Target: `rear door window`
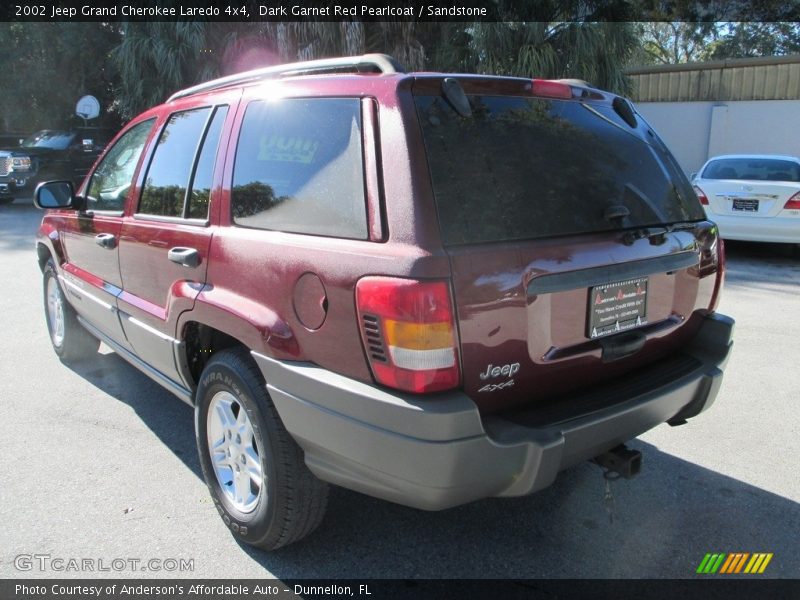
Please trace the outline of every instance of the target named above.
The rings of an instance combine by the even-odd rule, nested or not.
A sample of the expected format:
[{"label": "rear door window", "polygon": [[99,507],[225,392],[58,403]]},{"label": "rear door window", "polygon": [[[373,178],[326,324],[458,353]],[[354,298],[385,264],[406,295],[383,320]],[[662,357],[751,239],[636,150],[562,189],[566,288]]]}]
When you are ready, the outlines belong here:
[{"label": "rear door window", "polygon": [[731,158],[714,160],[707,165],[701,176],[705,179],[716,179],[777,181],[800,182],[800,164],[792,161],[779,159],[768,159],[755,157],[749,158],[743,157],[741,158]]},{"label": "rear door window", "polygon": [[171,115],[159,138],[157,146],[147,172],[139,205],[138,213],[171,217],[182,217],[193,164],[201,136],[205,128],[211,111],[210,106],[200,109],[178,112]]},{"label": "rear door window", "polygon": [[287,99],[273,102],[253,101],[248,105],[241,127],[234,167],[232,195],[232,213],[235,224],[247,227],[345,238],[366,239],[368,234],[362,152],[360,100],[355,98],[314,98],[310,99]]},{"label": "rear door window", "polygon": [[228,106],[218,106],[215,110],[207,129],[205,135],[197,162],[193,172],[192,181],[190,185],[190,193],[186,200],[185,216],[194,219],[207,219],[213,176],[218,148],[223,126],[228,112]]},{"label": "rear door window", "polygon": [[213,173],[222,129],[228,110],[228,106],[222,105],[214,108],[208,107],[174,113],[162,131],[146,175],[139,206],[138,213],[147,215],[199,219],[207,219]]},{"label": "rear door window", "polygon": [[529,239],[620,229],[620,224],[607,221],[603,214],[609,206],[625,205],[630,214],[622,227],[635,227],[704,219],[704,214],[690,187],[666,149],[654,138],[648,143],[640,129],[631,129],[605,105],[507,96],[471,96],[472,117],[460,116],[439,96],[417,96],[416,105],[423,134],[443,240],[448,245]]}]

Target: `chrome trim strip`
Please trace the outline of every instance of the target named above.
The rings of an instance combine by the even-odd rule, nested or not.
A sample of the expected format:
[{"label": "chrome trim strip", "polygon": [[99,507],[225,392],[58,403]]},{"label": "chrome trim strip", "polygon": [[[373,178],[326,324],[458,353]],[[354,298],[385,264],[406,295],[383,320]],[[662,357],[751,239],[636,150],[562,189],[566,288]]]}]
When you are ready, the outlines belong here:
[{"label": "chrome trim strip", "polygon": [[71,281],[67,279],[63,275],[59,275],[59,279],[67,286],[72,289],[81,296],[85,296],[87,299],[91,300],[104,308],[112,312],[116,312],[117,308],[92,294]]},{"label": "chrome trim strip", "polygon": [[120,311],[120,315],[128,322],[137,326],[149,333],[161,339],[179,345],[180,341],[160,331],[133,317],[126,312]]},{"label": "chrome trim strip", "polygon": [[657,257],[626,262],[557,273],[548,273],[535,277],[528,283],[527,290],[528,297],[540,294],[554,293],[617,282],[690,268],[698,265],[700,261],[700,252],[688,251],[682,251]]},{"label": "chrome trim strip", "polygon": [[169,216],[152,215],[144,213],[137,213],[133,215],[133,221],[155,222],[176,223],[201,227],[208,227],[210,223],[209,219],[189,218]]}]

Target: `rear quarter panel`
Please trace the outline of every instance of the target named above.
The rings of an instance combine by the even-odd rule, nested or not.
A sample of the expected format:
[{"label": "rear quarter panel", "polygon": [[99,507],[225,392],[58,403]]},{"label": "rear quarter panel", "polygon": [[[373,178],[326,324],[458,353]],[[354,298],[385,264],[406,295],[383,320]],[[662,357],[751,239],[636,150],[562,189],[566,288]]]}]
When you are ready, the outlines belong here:
[{"label": "rear quarter panel", "polygon": [[[191,319],[211,325],[242,341],[251,349],[276,358],[309,361],[349,377],[371,382],[371,373],[364,354],[355,303],[355,284],[365,274],[425,278],[449,277],[449,262],[439,243],[434,204],[418,201],[427,192],[420,185],[420,175],[426,173],[424,155],[418,155],[422,142],[413,117],[414,110],[408,83],[399,85],[396,77],[338,76],[326,82],[304,77],[246,89],[228,144],[223,187],[212,210],[218,211],[219,227],[215,232],[210,249],[207,284],[198,296],[194,310],[181,316],[181,324]],[[377,129],[364,133],[378,140],[365,157],[374,163],[365,166],[369,218],[380,219],[380,228],[370,224],[369,231],[382,233],[381,241],[343,239],[240,227],[232,223],[230,202],[236,145],[247,103],[258,98],[313,97],[377,98]],[[324,312],[324,322],[313,330],[298,318],[298,306],[316,302]],[[309,272],[317,276],[324,287],[324,298],[303,298],[304,288],[297,283]],[[372,126],[366,118],[364,128]]]}]

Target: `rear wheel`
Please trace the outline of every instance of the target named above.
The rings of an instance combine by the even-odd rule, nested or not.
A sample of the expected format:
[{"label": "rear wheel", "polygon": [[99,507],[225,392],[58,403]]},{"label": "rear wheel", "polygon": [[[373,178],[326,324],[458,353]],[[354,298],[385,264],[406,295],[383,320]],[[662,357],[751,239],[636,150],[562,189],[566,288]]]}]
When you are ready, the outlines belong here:
[{"label": "rear wheel", "polygon": [[195,414],[196,436],[203,473],[218,512],[235,536],[247,543],[270,551],[299,540],[313,531],[322,520],[327,504],[327,485],[315,477],[305,465],[302,451],[285,429],[267,392],[263,377],[245,349],[224,350],[214,356],[202,372],[197,392]]},{"label": "rear wheel", "polygon": [[98,339],[94,337],[81,325],[74,310],[66,300],[58,280],[56,269],[53,260],[49,259],[43,271],[44,305],[47,326],[53,348],[61,360],[68,362],[84,359],[94,355],[97,351],[100,343]]}]

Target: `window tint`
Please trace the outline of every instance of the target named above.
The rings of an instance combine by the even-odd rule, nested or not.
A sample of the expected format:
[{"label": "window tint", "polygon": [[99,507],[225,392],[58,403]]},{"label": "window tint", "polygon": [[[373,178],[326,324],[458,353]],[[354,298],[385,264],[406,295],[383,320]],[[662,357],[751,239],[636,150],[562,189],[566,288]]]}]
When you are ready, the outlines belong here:
[{"label": "window tint", "polygon": [[214,115],[206,133],[201,152],[195,170],[192,186],[192,192],[189,198],[188,218],[207,219],[212,180],[216,156],[222,129],[228,110],[228,106],[221,106],[216,108]]},{"label": "window tint", "polygon": [[138,212],[153,215],[176,217],[182,217],[186,192],[200,138],[205,128],[211,108],[203,108],[173,114],[161,134],[147,173]]},{"label": "window tint", "polygon": [[508,97],[471,96],[472,117],[462,118],[440,97],[422,96],[416,98],[444,244],[460,244],[532,238],[611,230],[619,226],[603,218],[606,207],[623,204],[631,213],[623,226],[632,227],[702,219],[704,215],[685,177],[679,171],[668,152],[654,138],[651,144],[599,104],[585,106],[580,102]]},{"label": "window tint", "polygon": [[255,101],[248,106],[243,122],[235,159],[232,196],[232,210],[235,223],[243,226],[283,231],[362,239],[367,238],[367,228],[362,157],[360,101],[356,99],[327,99],[290,99],[274,102]]},{"label": "window tint", "polygon": [[123,210],[126,197],[137,165],[149,133],[154,123],[154,119],[150,119],[134,126],[123,135],[106,154],[92,175],[87,192],[88,208],[96,210]]},{"label": "window tint", "polygon": [[712,161],[703,172],[702,177],[706,179],[727,179],[800,182],[800,164],[792,161],[777,159],[754,158],[742,158],[720,159]]}]

